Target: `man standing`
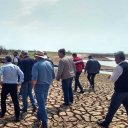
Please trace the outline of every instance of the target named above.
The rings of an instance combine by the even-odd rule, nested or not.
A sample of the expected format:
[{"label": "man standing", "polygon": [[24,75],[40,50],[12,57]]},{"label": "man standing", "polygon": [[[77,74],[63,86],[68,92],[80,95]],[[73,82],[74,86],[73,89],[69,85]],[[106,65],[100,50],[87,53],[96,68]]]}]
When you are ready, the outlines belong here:
[{"label": "man standing", "polygon": [[[0,82],[2,86],[1,99],[1,109],[0,118],[3,118],[5,116],[6,110],[6,101],[8,93],[10,93],[14,106],[15,114],[15,120],[16,122],[19,121],[20,111],[19,103],[17,95],[17,85],[22,83],[24,78],[24,74],[23,73],[18,66],[11,63],[12,60],[10,56],[6,56],[5,59],[5,65],[3,65],[0,69]],[[18,80],[18,75],[19,77],[19,83]]]},{"label": "man standing", "polygon": [[90,55],[89,57],[88,55],[88,59],[89,59],[86,64],[85,69],[85,74],[87,70],[87,75],[88,73],[87,78],[90,84],[90,89],[91,87],[94,91],[94,80],[97,73],[99,73],[101,67],[100,63],[96,60]]},{"label": "man standing", "polygon": [[58,56],[61,58],[59,62],[58,70],[56,80],[60,81],[58,80],[62,79],[62,88],[64,95],[64,104],[62,105],[69,106],[72,102],[73,104],[73,98],[72,83],[73,77],[75,77],[75,74],[76,70],[75,65],[72,59],[64,55],[66,54],[65,49],[60,49],[58,52]]},{"label": "man standing", "polygon": [[39,51],[38,50],[35,54],[35,57],[37,61],[34,65],[32,69],[32,84],[34,87],[34,89],[38,105],[37,118],[41,120],[42,122],[41,128],[47,128],[48,126],[48,121],[47,112],[45,108],[48,92],[50,85],[55,77],[53,63],[52,65],[51,61],[44,59],[44,53]]},{"label": "man standing", "polygon": [[13,54],[14,57],[13,58],[12,63],[19,66],[20,60],[18,54],[18,52],[16,51],[14,51]]},{"label": "man standing", "polygon": [[119,52],[118,52],[114,54],[115,58],[116,65],[117,64],[118,64],[113,71],[112,75],[110,76],[109,77],[110,80],[113,81],[115,86],[114,89],[115,90],[112,96],[110,105],[105,120],[97,121],[97,123],[100,127],[101,126],[105,128],[109,128],[108,127],[111,122],[114,115],[120,106],[122,104],[123,104],[126,110],[127,116],[128,114],[128,64],[125,60],[125,56],[123,52],[121,51]]},{"label": "man standing", "polygon": [[33,95],[32,92],[32,86],[31,82],[32,74],[32,66],[33,66],[35,61],[33,60],[35,59],[30,58],[27,51],[22,51],[21,54],[23,58],[21,62],[20,63],[20,67],[24,74],[24,81],[21,86],[21,91],[22,95],[23,105],[22,111],[23,113],[27,112],[28,104],[27,100],[28,96],[29,96],[33,109],[32,111],[35,112],[36,110],[35,100]]},{"label": "man standing", "polygon": [[79,78],[81,74],[83,69],[84,69],[84,64],[83,60],[79,57],[78,57],[76,53],[73,53],[72,55],[74,63],[75,63],[76,69],[75,83],[75,87],[74,91],[76,92],[77,91],[77,87],[79,87],[80,91],[80,93],[84,93],[84,91],[82,85],[80,83]]}]

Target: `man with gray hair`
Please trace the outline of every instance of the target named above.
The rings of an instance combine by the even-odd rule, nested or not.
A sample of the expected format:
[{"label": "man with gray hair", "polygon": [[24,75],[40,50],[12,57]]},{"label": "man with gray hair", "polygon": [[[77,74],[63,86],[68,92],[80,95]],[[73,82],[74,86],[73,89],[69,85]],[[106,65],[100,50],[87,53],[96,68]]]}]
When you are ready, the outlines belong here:
[{"label": "man with gray hair", "polygon": [[97,121],[97,123],[98,125],[104,127],[104,128],[108,128],[108,127],[111,122],[114,115],[122,103],[124,107],[125,107],[127,115],[128,115],[128,64],[125,60],[125,57],[124,52],[120,51],[114,54],[115,57],[115,61],[117,65],[118,64],[113,71],[112,75],[108,77],[111,81],[113,81],[115,86],[114,89],[115,90],[112,96],[110,106],[107,114],[105,120],[99,121],[101,120]]}]

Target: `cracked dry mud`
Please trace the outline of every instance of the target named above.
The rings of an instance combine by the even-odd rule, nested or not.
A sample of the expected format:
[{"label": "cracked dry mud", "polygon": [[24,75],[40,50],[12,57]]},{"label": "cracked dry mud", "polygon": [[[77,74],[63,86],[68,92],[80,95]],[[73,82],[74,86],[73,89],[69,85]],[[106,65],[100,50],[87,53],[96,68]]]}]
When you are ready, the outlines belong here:
[{"label": "cracked dry mud", "polygon": [[[99,74],[96,76],[95,83],[95,93],[91,91],[90,94],[88,88],[86,75],[82,74],[80,78],[81,83],[85,89],[85,93],[81,94],[82,93],[74,93],[74,102],[71,106],[67,107],[60,107],[60,106],[63,102],[63,96],[60,82],[54,81],[50,88],[48,97],[47,102],[48,122],[49,128],[99,128],[99,126],[97,126],[95,122],[99,119],[102,119],[105,115],[108,109],[108,108],[113,90],[113,83],[109,82],[107,78],[107,75]],[[36,118],[32,112],[31,105],[30,103],[29,106],[27,114],[22,116],[21,121],[16,123],[13,120],[14,113],[13,106],[10,97],[7,100],[7,112],[5,118],[1,119],[0,120],[0,128],[39,128],[39,122],[37,122]],[[121,106],[115,115],[111,124],[110,123],[110,128],[128,128],[128,118],[126,114],[125,110],[123,106]],[[20,99],[20,105],[22,109],[22,103]]]}]

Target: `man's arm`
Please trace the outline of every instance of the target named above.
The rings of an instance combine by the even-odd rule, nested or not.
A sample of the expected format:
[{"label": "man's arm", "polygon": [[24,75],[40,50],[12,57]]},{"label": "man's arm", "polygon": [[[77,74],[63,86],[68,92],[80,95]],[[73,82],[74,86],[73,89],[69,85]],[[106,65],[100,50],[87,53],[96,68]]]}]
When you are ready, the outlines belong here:
[{"label": "man's arm", "polygon": [[0,85],[4,84],[3,83],[3,68],[1,66],[0,71]]},{"label": "man's arm", "polygon": [[109,75],[109,80],[114,82],[118,81],[117,80],[123,72],[123,68],[122,67],[118,65],[113,71],[112,75],[110,77]]},{"label": "man's arm", "polygon": [[59,81],[61,77],[64,67],[64,62],[61,60],[60,60],[58,68],[57,77],[56,75],[56,80]]},{"label": "man's arm", "polygon": [[38,67],[36,67],[35,64],[32,68],[32,82],[31,80],[32,83],[33,88],[37,83],[38,73]]},{"label": "man's arm", "polygon": [[32,85],[34,88],[37,82],[37,80],[32,80]]},{"label": "man's arm", "polygon": [[24,74],[21,69],[17,66],[16,65],[18,74],[20,77],[19,84],[23,83],[24,79]]}]

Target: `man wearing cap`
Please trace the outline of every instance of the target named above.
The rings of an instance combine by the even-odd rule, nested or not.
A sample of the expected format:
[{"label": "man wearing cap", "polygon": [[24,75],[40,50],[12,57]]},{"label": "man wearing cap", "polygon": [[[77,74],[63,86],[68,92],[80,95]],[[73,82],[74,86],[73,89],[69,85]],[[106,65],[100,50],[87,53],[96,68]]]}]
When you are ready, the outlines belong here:
[{"label": "man wearing cap", "polygon": [[20,67],[24,74],[24,81],[21,86],[22,99],[23,103],[23,108],[21,109],[23,113],[27,112],[28,107],[28,103],[27,100],[28,96],[29,96],[32,106],[33,109],[32,110],[34,113],[36,110],[35,100],[34,97],[32,93],[32,86],[31,81],[32,75],[31,71],[32,73],[32,66],[34,65],[35,61],[34,59],[30,58],[27,51],[22,51],[21,54],[23,58],[21,62],[20,63]]},{"label": "man wearing cap", "polygon": [[[16,122],[19,121],[20,111],[19,103],[17,95],[17,85],[22,83],[24,79],[24,75],[23,73],[17,65],[11,63],[12,59],[10,56],[6,56],[5,59],[5,63],[0,69],[0,84],[2,85],[1,100],[1,109],[0,118],[3,118],[5,116],[6,110],[6,101],[8,93],[10,93],[14,106],[15,114],[15,120]],[[18,80],[18,75],[19,77],[19,83]]]},{"label": "man wearing cap", "polygon": [[37,61],[34,65],[32,69],[32,84],[33,84],[36,97],[38,105],[37,118],[41,120],[42,122],[41,128],[47,128],[48,126],[48,121],[47,112],[45,108],[48,92],[49,88],[51,83],[55,77],[53,64],[49,61],[44,58],[44,53],[39,51],[38,50],[35,54],[35,58]]}]

